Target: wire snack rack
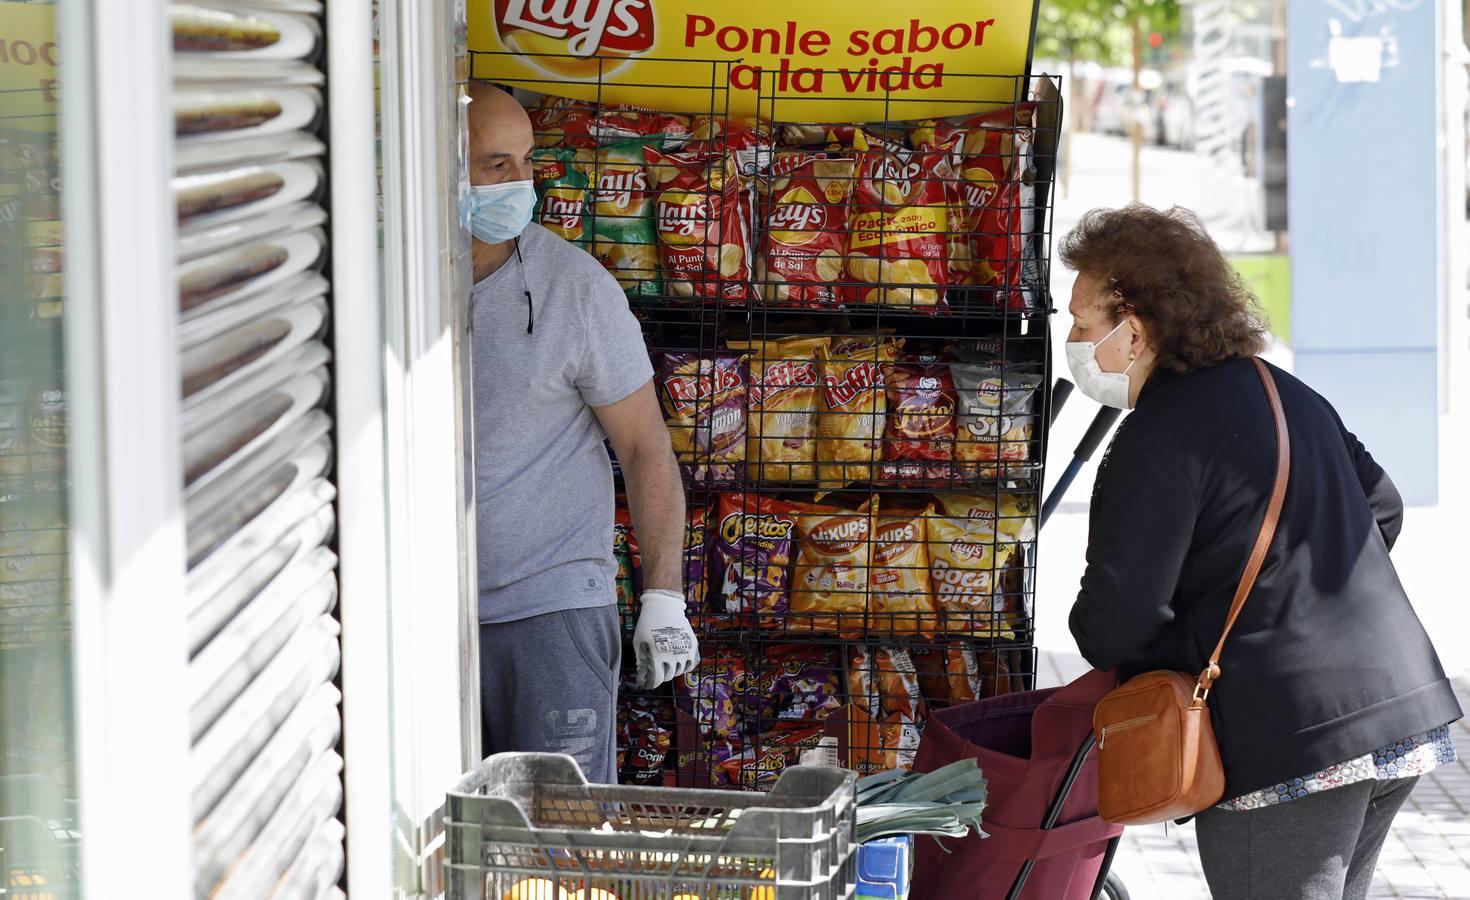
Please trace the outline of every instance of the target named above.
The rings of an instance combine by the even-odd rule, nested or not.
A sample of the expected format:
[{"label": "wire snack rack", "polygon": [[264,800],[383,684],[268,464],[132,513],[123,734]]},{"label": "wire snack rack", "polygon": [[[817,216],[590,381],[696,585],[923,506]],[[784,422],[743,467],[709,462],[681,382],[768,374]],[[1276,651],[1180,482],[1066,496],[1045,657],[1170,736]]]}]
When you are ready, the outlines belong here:
[{"label": "wire snack rack", "polygon": [[[858,105],[864,121],[831,122],[778,71],[747,76],[758,96],[755,116],[732,115],[732,60],[677,61],[679,76],[658,87],[668,99],[655,110],[603,101],[617,61],[524,53],[546,74],[496,80],[522,98],[533,120],[539,223],[595,256],[617,280],[643,328],[657,390],[686,487],[685,592],[705,662],[670,688],[642,695],[625,679],[620,699],[620,778],[627,784],[767,790],[810,749],[861,772],[909,765],[930,709],[1032,686],[1037,526],[1049,413],[1051,196],[1060,108],[1057,78],[944,73],[986,100],[951,101],[953,115],[918,115],[879,72]],[[641,580],[638,540],[626,508],[619,508],[614,540],[624,632],[631,638]],[[471,53],[471,77],[504,70],[489,53]],[[564,97],[573,64],[579,101]]]}]

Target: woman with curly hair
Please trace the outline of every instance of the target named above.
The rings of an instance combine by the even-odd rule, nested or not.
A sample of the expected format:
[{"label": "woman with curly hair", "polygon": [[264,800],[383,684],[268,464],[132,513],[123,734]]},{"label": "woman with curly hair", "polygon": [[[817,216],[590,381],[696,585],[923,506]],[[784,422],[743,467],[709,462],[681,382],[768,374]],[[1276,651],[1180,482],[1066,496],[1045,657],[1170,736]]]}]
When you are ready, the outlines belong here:
[{"label": "woman with curly hair", "polygon": [[[1388,556],[1402,525],[1403,505],[1394,484],[1324,399],[1293,376],[1272,366],[1290,432],[1290,477],[1280,522],[1260,576],[1226,642],[1209,704],[1225,771],[1224,800],[1196,817],[1201,864],[1215,898],[1364,898],[1390,824],[1420,775],[1455,758],[1447,726],[1463,715],[1439,661]],[[1080,391],[1101,403],[1133,410],[1118,430],[1097,477],[1092,501],[1086,571],[1069,621],[1086,661],[1125,678],[1154,669],[1201,672],[1222,630],[1237,582],[1262,522],[1274,480],[1277,446],[1269,402],[1251,358],[1265,346],[1265,330],[1253,298],[1193,213],[1134,206],[1090,212],[1060,245],[1061,259],[1078,274],[1070,305],[1074,325],[1065,350]]]}]

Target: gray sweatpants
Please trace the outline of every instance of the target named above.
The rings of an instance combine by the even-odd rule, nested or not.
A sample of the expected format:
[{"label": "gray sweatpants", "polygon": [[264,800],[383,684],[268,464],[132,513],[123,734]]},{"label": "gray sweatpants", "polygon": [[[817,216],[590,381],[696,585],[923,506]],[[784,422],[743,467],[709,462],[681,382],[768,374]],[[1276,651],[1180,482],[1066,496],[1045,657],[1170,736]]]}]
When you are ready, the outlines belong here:
[{"label": "gray sweatpants", "polygon": [[510,622],[480,625],[480,660],[483,751],[486,756],[499,752],[522,751],[567,753],[574,757],[591,783],[615,783],[616,690],[621,654],[620,629],[615,605],[601,607],[557,612]]},{"label": "gray sweatpants", "polygon": [[1329,790],[1276,805],[1245,811],[1209,809],[1195,818],[1201,863],[1214,900],[1364,900],[1368,895],[1377,861],[1393,819],[1419,779],[1410,778],[1385,781],[1367,781]]}]

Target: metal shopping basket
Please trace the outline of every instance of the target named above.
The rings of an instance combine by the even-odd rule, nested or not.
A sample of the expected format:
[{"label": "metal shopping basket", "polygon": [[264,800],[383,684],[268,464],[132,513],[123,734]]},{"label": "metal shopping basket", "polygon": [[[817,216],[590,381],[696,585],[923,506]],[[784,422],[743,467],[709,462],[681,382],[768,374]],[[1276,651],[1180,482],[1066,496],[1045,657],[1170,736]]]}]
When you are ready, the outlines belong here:
[{"label": "metal shopping basket", "polygon": [[507,752],[488,758],[449,792],[446,807],[446,865],[448,900],[574,897],[584,900],[843,900],[855,892],[855,773],[830,768],[794,767],[783,772],[770,793],[589,784],[570,755]]}]

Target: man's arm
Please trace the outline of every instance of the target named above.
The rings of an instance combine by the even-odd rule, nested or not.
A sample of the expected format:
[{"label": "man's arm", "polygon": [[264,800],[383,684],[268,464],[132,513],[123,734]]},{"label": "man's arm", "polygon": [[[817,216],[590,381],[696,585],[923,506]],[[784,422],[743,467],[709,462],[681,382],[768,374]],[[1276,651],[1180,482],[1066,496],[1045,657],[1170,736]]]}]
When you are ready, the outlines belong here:
[{"label": "man's arm", "polygon": [[593,408],[594,412],[609,438],[623,473],[631,515],[641,554],[644,588],[669,590],[682,594],[682,556],[686,521],[683,485],[668,433],[652,384],[650,380],[626,398],[610,405]]}]

